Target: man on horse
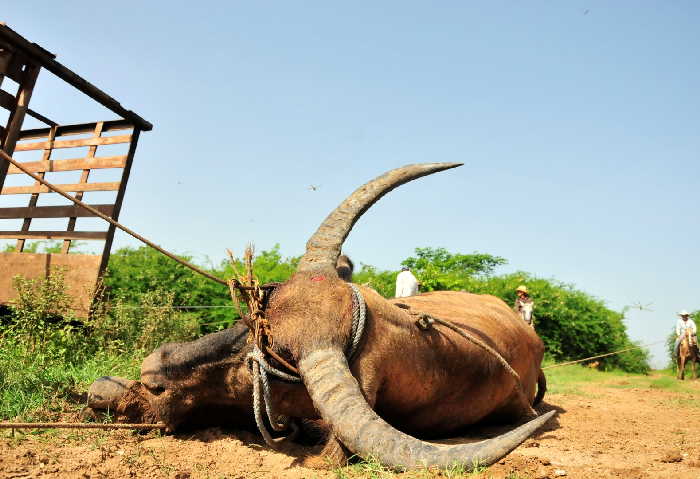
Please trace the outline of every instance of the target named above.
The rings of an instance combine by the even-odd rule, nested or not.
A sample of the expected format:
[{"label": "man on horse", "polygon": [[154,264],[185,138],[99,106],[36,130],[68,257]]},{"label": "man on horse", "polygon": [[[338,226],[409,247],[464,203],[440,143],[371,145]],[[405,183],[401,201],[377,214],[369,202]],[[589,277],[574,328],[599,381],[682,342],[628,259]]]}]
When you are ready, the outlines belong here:
[{"label": "man on horse", "polygon": [[695,348],[697,353],[698,342],[697,344],[697,330],[695,322],[690,318],[690,314],[685,310],[683,310],[678,313],[679,318],[676,324],[676,339],[674,348],[674,352],[677,358],[678,357],[680,344],[687,331],[685,330],[689,329],[691,333],[690,348]]}]

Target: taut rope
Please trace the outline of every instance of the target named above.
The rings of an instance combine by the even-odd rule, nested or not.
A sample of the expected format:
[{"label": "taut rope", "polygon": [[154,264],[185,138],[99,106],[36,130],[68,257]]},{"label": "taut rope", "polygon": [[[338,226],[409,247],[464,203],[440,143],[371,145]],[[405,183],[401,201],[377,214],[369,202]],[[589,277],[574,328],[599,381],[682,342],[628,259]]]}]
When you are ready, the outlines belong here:
[{"label": "taut rope", "polygon": [[665,340],[660,340],[660,341],[649,343],[644,345],[636,346],[631,347],[616,351],[612,352],[589,357],[573,361],[566,362],[543,367],[542,370],[550,369],[552,368],[564,366],[571,365],[587,361],[594,359],[605,357],[618,354],[632,350],[636,349],[640,349],[665,342]]},{"label": "taut rope", "polygon": [[13,165],[23,172],[30,176],[38,182],[43,185],[81,207],[85,209],[123,231],[133,237],[186,267],[206,277],[211,280],[224,285],[228,285],[227,281],[217,277],[186,261],[169,252],[147,239],[87,204],[70,195],[58,187],[52,184],[25,168],[22,164],[18,162],[1,150],[0,151],[0,157]]}]

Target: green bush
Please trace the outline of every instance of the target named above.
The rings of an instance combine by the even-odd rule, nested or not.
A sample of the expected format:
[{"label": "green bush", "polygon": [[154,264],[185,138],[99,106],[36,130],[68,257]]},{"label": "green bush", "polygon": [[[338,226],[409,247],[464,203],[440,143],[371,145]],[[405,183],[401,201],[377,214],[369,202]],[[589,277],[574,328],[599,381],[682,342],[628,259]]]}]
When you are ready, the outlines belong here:
[{"label": "green bush", "polygon": [[[172,295],[172,306],[183,311],[189,312],[198,319],[202,333],[217,331],[231,326],[239,317],[226,287],[203,276],[150,248],[145,246],[138,248],[121,248],[111,255],[104,283],[106,288],[108,302],[120,302],[134,306],[139,305],[142,297],[150,291],[169,291]],[[256,276],[262,283],[284,281],[295,271],[299,258],[281,258],[278,244],[272,250],[260,252],[254,259],[254,271]],[[228,279],[234,275],[228,259],[215,266],[210,265],[206,270],[219,278]],[[238,271],[244,271],[242,263],[238,260],[235,265]],[[187,261],[192,263],[192,256],[180,256]]]},{"label": "green bush", "polygon": [[194,339],[199,336],[200,330],[198,319],[194,314],[180,311],[173,309],[174,293],[169,291],[156,290],[146,292],[140,297],[138,305],[129,304],[122,300],[118,300],[113,304],[103,303],[98,311],[93,314],[89,322],[92,332],[93,340],[98,343],[102,349],[114,351],[120,353],[133,350],[138,350],[145,354],[149,353],[162,344],[169,341],[186,341]]},{"label": "green bush", "polygon": [[[471,281],[468,291],[481,294],[491,294],[500,298],[510,305],[514,304],[516,286],[523,284],[527,286],[535,302],[534,318],[536,330],[545,343],[548,356],[557,361],[574,360],[617,351],[637,345],[629,339],[623,320],[623,314],[607,308],[603,302],[575,288],[571,285],[552,280],[536,278],[522,271],[511,274],[483,279],[476,278]],[[627,352],[599,359],[604,368],[618,368],[630,372],[647,373],[650,368],[648,364],[648,352],[642,349],[634,349]]]},{"label": "green bush", "polygon": [[18,294],[11,308],[13,312],[12,316],[11,329],[14,334],[29,345],[32,351],[52,337],[55,341],[58,336],[64,336],[70,333],[71,311],[71,297],[67,294],[64,284],[64,272],[60,270],[54,270],[51,275],[44,279],[29,279],[19,276],[13,277],[13,285]]},{"label": "green bush", "polygon": [[[493,276],[494,268],[505,263],[503,258],[477,253],[471,255],[453,254],[441,248],[417,248],[415,257],[408,258],[402,264],[410,267],[420,282],[422,291],[443,290],[461,290],[479,294],[490,294],[500,298],[509,305],[514,305],[516,287],[524,283],[528,287],[535,302],[535,327],[546,346],[546,354],[551,360],[560,361],[575,360],[638,346],[629,339],[623,320],[623,314],[607,308],[603,302],[569,285],[557,281],[538,278],[522,271],[506,275]],[[618,368],[630,372],[645,373],[649,371],[649,353],[643,349],[633,349],[626,352],[599,359],[604,368]],[[370,285],[385,297],[393,297],[396,272],[382,271],[364,264],[361,271],[353,277],[354,281]]]},{"label": "green bush", "polygon": [[10,317],[0,329],[0,419],[21,418],[27,420],[53,419],[65,407],[71,407],[65,400],[87,390],[90,383],[100,376],[112,374],[138,378],[138,368],[144,356],[163,342],[193,339],[199,335],[198,319],[189,313],[178,312],[172,308],[173,292],[149,291],[139,297],[139,308],[132,308],[122,302],[100,305],[88,322],[74,317],[70,310],[70,299],[66,292],[62,273],[56,272],[47,278],[30,280],[19,277],[14,282],[19,296],[10,309]]}]

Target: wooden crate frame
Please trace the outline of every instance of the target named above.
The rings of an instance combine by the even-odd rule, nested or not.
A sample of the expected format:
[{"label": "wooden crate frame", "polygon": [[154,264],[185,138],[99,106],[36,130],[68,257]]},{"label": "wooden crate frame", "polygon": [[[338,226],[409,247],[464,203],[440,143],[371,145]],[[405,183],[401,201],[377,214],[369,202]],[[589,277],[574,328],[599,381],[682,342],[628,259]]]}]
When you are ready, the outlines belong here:
[{"label": "wooden crate frame", "polygon": [[[115,193],[113,203],[90,205],[118,221],[140,133],[152,129],[152,125],[135,113],[122,107],[117,101],[56,61],[55,56],[41,47],[28,41],[4,24],[0,22],[0,108],[10,112],[6,124],[0,126],[0,148],[12,157],[16,152],[35,152],[36,158],[22,161],[23,166],[51,183],[51,173],[80,171],[80,180],[74,183],[57,185],[82,200],[86,191],[110,191]],[[0,200],[8,195],[30,195],[25,207],[0,207],[0,219],[23,219],[22,227],[15,231],[0,231],[0,239],[16,239],[16,252],[0,254],[0,304],[10,303],[16,295],[12,282],[14,276],[19,275],[29,278],[45,277],[57,268],[63,268],[68,290],[74,299],[73,308],[79,316],[87,316],[99,280],[107,265],[115,231],[114,225],[108,225],[104,231],[76,231],[77,218],[94,217],[92,213],[74,205],[37,206],[42,195],[56,195],[36,181],[33,185],[4,187],[6,176],[24,173],[0,158]],[[42,69],[48,70],[69,84],[120,116],[122,119],[72,125],[62,125],[30,109],[29,105],[38,75]],[[41,254],[24,252],[26,241],[31,239],[63,240],[61,253]],[[69,254],[72,241],[81,239],[105,241],[100,255]],[[31,230],[33,218],[66,218],[66,229],[54,231]],[[90,172],[100,169],[112,169],[120,173],[120,181],[90,182]],[[67,159],[52,159],[55,149],[87,148],[87,154],[74,155]],[[120,155],[99,155],[99,147],[107,145],[124,145],[126,152]],[[22,126],[27,115],[47,124],[47,128],[23,130]],[[10,78],[19,85],[14,95],[2,89],[4,78]]]}]

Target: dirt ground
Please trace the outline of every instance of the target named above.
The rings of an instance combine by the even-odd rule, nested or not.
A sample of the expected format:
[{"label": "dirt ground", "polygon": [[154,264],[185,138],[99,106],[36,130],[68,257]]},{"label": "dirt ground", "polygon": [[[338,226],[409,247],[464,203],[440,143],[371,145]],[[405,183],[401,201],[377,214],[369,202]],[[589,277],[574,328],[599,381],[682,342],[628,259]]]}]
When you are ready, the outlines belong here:
[{"label": "dirt ground", "polygon": [[[576,392],[564,394],[548,394],[541,410],[559,410],[557,417],[503,460],[480,473],[467,477],[500,479],[571,478],[657,478],[700,479],[700,417],[698,413],[700,381],[694,381],[686,393],[638,386],[620,378],[604,383],[581,385]],[[304,456],[314,452],[313,448],[294,446],[283,453],[270,450],[253,433],[213,428],[185,435],[160,437],[155,433],[141,435],[126,431],[103,432],[64,430],[24,435],[17,432],[13,438],[8,431],[0,431],[0,478],[58,477],[79,478],[289,478],[315,478],[394,477],[387,471],[362,465],[333,470],[310,469],[300,466]],[[404,478],[459,477],[457,471],[420,471],[397,475]],[[492,428],[479,433],[490,434],[498,431]]]}]

